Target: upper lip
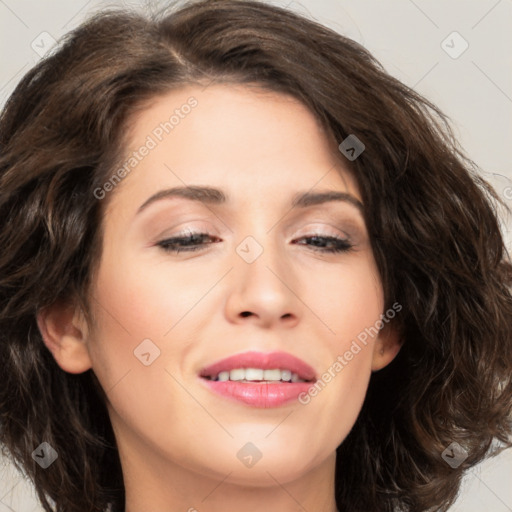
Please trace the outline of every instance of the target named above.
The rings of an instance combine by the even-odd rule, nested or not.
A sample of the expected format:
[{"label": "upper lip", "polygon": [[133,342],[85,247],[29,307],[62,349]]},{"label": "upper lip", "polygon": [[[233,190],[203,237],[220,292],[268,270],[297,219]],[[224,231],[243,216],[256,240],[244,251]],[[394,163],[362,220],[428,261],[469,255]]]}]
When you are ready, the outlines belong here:
[{"label": "upper lip", "polygon": [[295,373],[302,379],[308,381],[316,380],[315,371],[311,366],[302,360],[288,353],[280,351],[265,353],[254,351],[249,351],[234,355],[218,361],[204,368],[200,373],[200,377],[216,377],[220,372],[240,368],[252,368],[289,370],[293,373]]}]

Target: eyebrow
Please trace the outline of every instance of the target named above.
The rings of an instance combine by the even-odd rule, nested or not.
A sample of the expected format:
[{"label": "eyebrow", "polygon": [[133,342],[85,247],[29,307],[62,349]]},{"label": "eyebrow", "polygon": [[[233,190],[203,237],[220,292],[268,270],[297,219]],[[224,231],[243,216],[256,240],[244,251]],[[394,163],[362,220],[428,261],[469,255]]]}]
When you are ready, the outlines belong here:
[{"label": "eyebrow", "polygon": [[[214,205],[220,205],[228,202],[228,196],[221,190],[216,188],[204,186],[188,186],[186,187],[176,187],[162,190],[149,197],[138,209],[137,214],[144,210],[151,204],[159,200],[179,197],[187,199],[206,203]],[[316,192],[301,192],[297,193],[292,197],[291,206],[298,208],[305,208],[333,201],[337,201],[346,202],[354,206],[363,213],[364,209],[362,202],[352,195],[345,192],[330,190]]]}]

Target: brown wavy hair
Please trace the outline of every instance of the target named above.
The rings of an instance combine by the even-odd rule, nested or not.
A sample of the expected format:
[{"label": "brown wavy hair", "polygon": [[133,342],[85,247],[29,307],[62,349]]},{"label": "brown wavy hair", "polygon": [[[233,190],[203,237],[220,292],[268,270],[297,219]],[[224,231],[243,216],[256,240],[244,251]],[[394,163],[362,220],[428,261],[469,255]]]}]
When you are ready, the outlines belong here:
[{"label": "brown wavy hair", "polygon": [[[43,342],[35,320],[38,311],[59,301],[79,304],[90,319],[90,288],[99,259],[102,237],[101,216],[110,199],[97,200],[93,191],[108,179],[120,161],[129,116],[155,96],[188,84],[231,83],[255,85],[296,97],[309,108],[337,144],[353,133],[367,146],[353,163],[337,155],[356,177],[365,205],[365,219],[385,292],[386,308],[397,302],[404,307],[394,320],[404,343],[393,363],[372,375],[363,408],[351,432],[337,450],[335,489],[338,508],[354,512],[447,510],[456,497],[464,472],[494,452],[494,441],[511,446],[512,374],[512,267],[501,235],[497,212],[501,201],[455,141],[446,117],[433,104],[385,72],[368,51],[355,42],[303,16],[257,1],[205,0],[150,15],[118,9],[99,12],[63,38],[58,47],[25,75],[7,102],[0,119],[0,436],[6,455],[31,478],[46,512],[124,511],[125,499],[121,466],[103,392],[92,370],[77,375],[62,371]],[[50,470],[42,470],[30,455],[44,439],[60,453]],[[469,454],[461,465],[453,469],[441,456],[453,441],[459,443]]]}]

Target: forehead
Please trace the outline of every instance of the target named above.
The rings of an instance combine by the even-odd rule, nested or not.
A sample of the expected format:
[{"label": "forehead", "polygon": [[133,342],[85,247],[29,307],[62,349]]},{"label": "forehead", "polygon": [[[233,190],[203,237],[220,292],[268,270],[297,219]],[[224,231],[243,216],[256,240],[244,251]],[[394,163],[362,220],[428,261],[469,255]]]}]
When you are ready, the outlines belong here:
[{"label": "forehead", "polygon": [[112,199],[114,203],[126,198],[131,202],[155,193],[158,188],[206,184],[226,190],[228,197],[245,201],[267,199],[278,202],[285,192],[292,195],[299,190],[318,188],[323,189],[329,188],[347,192],[360,198],[356,181],[343,163],[336,145],[327,135],[316,118],[307,107],[293,97],[251,86],[217,84],[209,87],[189,86],[152,98],[127,122],[126,151],[124,160],[125,176],[115,190]]}]

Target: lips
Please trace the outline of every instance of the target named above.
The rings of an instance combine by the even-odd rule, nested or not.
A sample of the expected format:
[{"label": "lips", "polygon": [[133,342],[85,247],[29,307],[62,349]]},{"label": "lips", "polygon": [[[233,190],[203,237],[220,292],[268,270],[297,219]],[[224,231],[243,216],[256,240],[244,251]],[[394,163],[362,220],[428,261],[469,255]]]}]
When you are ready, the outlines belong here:
[{"label": "lips", "polygon": [[[216,362],[203,369],[199,374],[199,380],[202,386],[222,398],[256,408],[272,408],[279,407],[295,402],[301,394],[306,393],[316,380],[315,372],[312,367],[300,359],[290,354],[283,352],[262,353],[253,351],[238,354]],[[275,379],[278,371],[282,379],[270,382],[266,377]]]},{"label": "lips", "polygon": [[233,370],[245,368],[255,368],[265,370],[287,370],[296,374],[302,380],[309,382],[316,380],[314,369],[308,364],[302,360],[286,352],[279,352],[265,353],[253,351],[249,351],[244,353],[234,355],[216,362],[204,368],[200,373],[200,377],[212,380],[215,380],[221,372],[229,372]]}]

